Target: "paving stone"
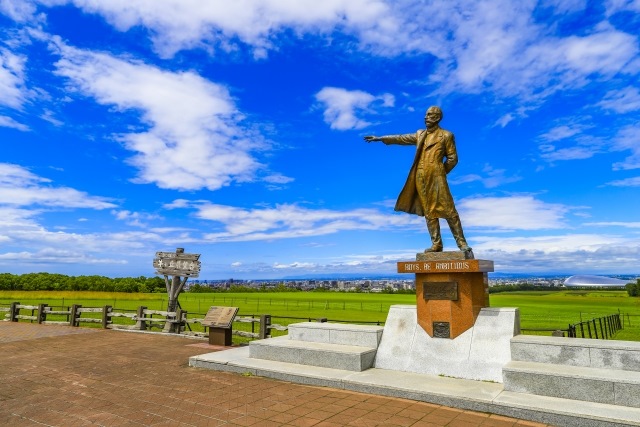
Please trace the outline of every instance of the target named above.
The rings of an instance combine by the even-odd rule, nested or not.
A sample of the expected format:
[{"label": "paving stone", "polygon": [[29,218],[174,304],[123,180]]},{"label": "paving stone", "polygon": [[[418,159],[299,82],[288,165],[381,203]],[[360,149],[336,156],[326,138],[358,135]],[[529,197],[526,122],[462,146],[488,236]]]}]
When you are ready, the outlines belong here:
[{"label": "paving stone", "polygon": [[[215,350],[194,345],[194,341],[179,337],[106,330],[22,323],[0,322],[0,352],[3,356],[0,372],[0,425],[10,427],[53,425],[101,425],[110,427],[152,425],[156,427],[241,425],[266,427],[287,425],[295,426],[334,427],[347,425],[372,426],[394,419],[397,426],[412,421],[416,427],[427,426],[425,419],[415,422],[418,415],[426,416],[444,407],[408,400],[324,387],[301,385],[270,379],[187,367],[189,357]],[[409,417],[398,415],[402,410]],[[368,409],[358,409],[359,405]]]}]

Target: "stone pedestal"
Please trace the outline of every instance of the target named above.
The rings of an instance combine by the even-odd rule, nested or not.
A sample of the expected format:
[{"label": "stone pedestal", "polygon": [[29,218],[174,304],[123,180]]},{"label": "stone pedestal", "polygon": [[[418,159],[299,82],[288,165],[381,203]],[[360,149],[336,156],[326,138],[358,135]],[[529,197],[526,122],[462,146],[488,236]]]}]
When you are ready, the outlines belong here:
[{"label": "stone pedestal", "polygon": [[519,311],[515,308],[482,308],[477,318],[475,325],[454,339],[431,338],[418,324],[416,306],[402,305],[395,305],[390,308],[375,362],[374,368],[486,381],[503,382],[502,369],[511,359],[510,340],[520,332]]},{"label": "stone pedestal", "polygon": [[463,252],[443,252],[439,253],[422,253],[417,255],[415,262],[398,262],[398,273],[415,273],[417,308],[417,322],[428,335],[433,338],[446,338],[453,339],[459,336],[473,326],[482,308],[489,307],[488,281],[487,272],[493,271],[493,262],[485,260],[465,259]]}]

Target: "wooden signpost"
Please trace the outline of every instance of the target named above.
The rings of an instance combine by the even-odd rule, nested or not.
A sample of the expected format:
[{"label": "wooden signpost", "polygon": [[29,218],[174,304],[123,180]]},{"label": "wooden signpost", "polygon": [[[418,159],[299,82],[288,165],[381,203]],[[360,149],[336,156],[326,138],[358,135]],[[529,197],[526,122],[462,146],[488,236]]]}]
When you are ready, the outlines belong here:
[{"label": "wooden signpost", "polygon": [[202,322],[203,326],[209,327],[209,344],[214,345],[230,346],[232,343],[232,324],[239,310],[239,307],[211,306]]},{"label": "wooden signpost", "polygon": [[[153,265],[156,270],[156,274],[160,274],[164,276],[169,301],[167,311],[170,312],[176,312],[178,304],[178,297],[187,281],[191,277],[195,278],[199,276],[201,264],[199,260],[200,254],[192,254],[184,253],[184,248],[177,248],[175,252],[156,252],[156,256],[153,261]],[[169,332],[179,332],[180,323],[175,323]],[[176,322],[180,321],[176,315]],[[168,276],[172,276],[171,282]]]}]

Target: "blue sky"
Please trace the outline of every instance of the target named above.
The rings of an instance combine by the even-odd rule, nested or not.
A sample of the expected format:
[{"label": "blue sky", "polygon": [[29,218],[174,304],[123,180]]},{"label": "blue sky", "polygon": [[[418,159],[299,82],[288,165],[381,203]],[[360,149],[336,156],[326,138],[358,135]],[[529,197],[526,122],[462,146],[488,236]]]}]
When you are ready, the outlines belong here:
[{"label": "blue sky", "polygon": [[[312,274],[393,274],[398,260],[410,260],[430,244],[423,218],[392,211],[413,159],[414,148],[363,142],[363,136],[414,132],[423,127],[424,110],[432,104],[443,107],[442,127],[455,133],[460,163],[448,177],[469,243],[478,258],[495,260],[496,270],[504,273],[637,274],[640,257],[640,0],[443,1],[391,0],[156,0],[0,0],[0,226],[0,272],[20,273],[41,271],[114,276],[153,275],[152,261],[155,251],[184,247],[188,253],[202,253],[202,278],[272,278]],[[445,250],[456,247],[444,225]]]}]

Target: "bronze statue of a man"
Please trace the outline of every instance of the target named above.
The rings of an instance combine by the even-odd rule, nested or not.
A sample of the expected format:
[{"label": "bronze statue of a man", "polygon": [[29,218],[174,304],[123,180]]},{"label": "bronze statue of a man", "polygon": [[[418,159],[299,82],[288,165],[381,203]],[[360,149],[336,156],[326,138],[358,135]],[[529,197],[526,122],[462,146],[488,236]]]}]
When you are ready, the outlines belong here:
[{"label": "bronze statue of a man", "polygon": [[465,253],[466,258],[473,258],[472,248],[469,247],[464,236],[460,219],[447,183],[446,176],[456,165],[458,161],[454,135],[450,132],[439,127],[439,123],[444,115],[439,107],[433,106],[426,111],[425,118],[426,130],[419,130],[415,133],[398,135],[376,136],[364,136],[366,142],[381,141],[387,145],[391,144],[406,145],[416,145],[417,149],[412,166],[405,184],[397,200],[395,210],[414,214],[425,217],[433,246],[424,252],[441,252],[443,248],[439,222],[439,218],[446,219],[459,249]]}]

